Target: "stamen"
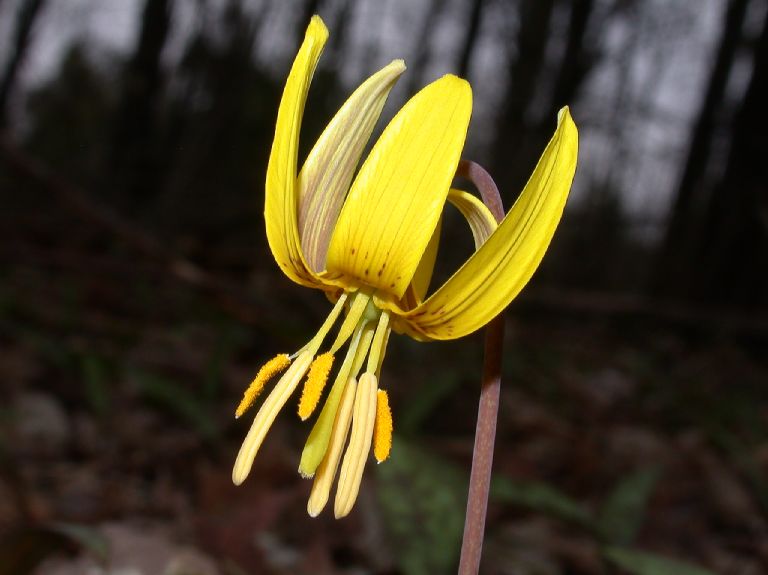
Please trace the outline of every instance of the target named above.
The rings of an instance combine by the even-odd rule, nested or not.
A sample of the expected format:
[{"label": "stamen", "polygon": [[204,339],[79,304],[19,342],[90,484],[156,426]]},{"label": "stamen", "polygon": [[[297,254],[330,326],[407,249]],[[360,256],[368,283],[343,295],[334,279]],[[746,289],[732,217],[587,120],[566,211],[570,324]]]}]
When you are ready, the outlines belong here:
[{"label": "stamen", "polygon": [[389,326],[385,329],[381,344],[381,346],[377,364],[376,366],[375,375],[380,379],[381,368],[385,355],[386,350],[388,342],[392,330]]},{"label": "stamen", "polygon": [[357,383],[356,379],[350,378],[344,390],[342,398],[333,426],[329,446],[325,456],[317,470],[311,491],[307,507],[308,514],[312,517],[316,517],[323,509],[328,501],[331,485],[336,474],[342,450],[347,441],[351,422]]},{"label": "stamen", "polygon": [[390,317],[388,311],[382,311],[376,329],[369,356],[366,370],[371,373],[378,373],[383,358],[390,329],[389,322]]},{"label": "stamen", "polygon": [[352,297],[350,308],[339,330],[339,332],[330,350],[331,353],[336,353],[341,347],[350,337],[361,322],[360,321],[364,314],[370,300],[370,295],[360,292],[356,292]]},{"label": "stamen", "polygon": [[298,408],[298,414],[302,421],[305,421],[314,411],[318,403],[328,378],[333,363],[334,357],[331,353],[325,353],[316,357],[310,367],[307,379],[304,385]]},{"label": "stamen", "polygon": [[313,355],[316,354],[328,333],[331,329],[341,313],[348,298],[348,293],[344,292],[340,296],[331,312],[326,319],[316,334],[312,339],[299,353],[303,351],[310,351]]},{"label": "stamen", "polygon": [[290,364],[291,360],[287,354],[280,354],[270,360],[261,367],[254,379],[246,390],[242,399],[235,412],[235,417],[238,418],[242,416],[244,412],[248,410],[261,392],[264,386],[273,376],[282,371]]},{"label": "stamen", "polygon": [[371,323],[367,323],[363,329],[363,331],[350,373],[351,377],[357,377],[362,367],[370,348],[374,335],[375,328]]},{"label": "stamen", "polygon": [[350,377],[351,371],[358,351],[362,350],[363,354],[367,353],[367,346],[363,351],[362,346],[362,335],[366,326],[359,325],[353,336],[342,364],[339,369],[334,382],[319,416],[316,421],[304,447],[298,471],[305,478],[312,477],[325,455],[330,439],[332,428],[345,385]]},{"label": "stamen", "polygon": [[266,435],[277,415],[289,398],[308,369],[314,355],[306,351],[301,353],[283,375],[267,397],[256,415],[249,431],[240,449],[233,469],[232,478],[235,485],[240,485],[250,472],[254,459]]},{"label": "stamen", "polygon": [[357,498],[364,468],[370,450],[376,413],[377,383],[377,377],[371,373],[366,372],[361,377],[356,390],[352,426],[351,437],[342,462],[334,508],[335,517],[339,519],[349,514]]},{"label": "stamen", "polygon": [[388,395],[386,391],[379,389],[377,393],[376,414],[374,429],[374,440],[374,455],[378,464],[388,459],[391,450],[392,440],[393,422],[391,410],[389,406]]}]

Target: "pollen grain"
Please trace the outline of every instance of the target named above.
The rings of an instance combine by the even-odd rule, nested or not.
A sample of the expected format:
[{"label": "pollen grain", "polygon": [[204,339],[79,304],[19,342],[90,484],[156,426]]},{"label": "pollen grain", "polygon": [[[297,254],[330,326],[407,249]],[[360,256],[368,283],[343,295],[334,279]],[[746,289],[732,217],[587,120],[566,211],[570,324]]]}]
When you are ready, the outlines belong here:
[{"label": "pollen grain", "polygon": [[279,354],[261,367],[253,381],[246,390],[242,399],[235,412],[235,417],[238,418],[250,408],[263,389],[265,384],[275,375],[285,369],[291,362],[288,354]]},{"label": "pollen grain", "polygon": [[388,399],[388,393],[380,388],[377,392],[376,413],[374,428],[374,453],[377,463],[381,463],[389,457],[392,443],[393,421]]},{"label": "pollen grain", "polygon": [[334,357],[332,353],[324,353],[315,358],[310,367],[307,379],[304,385],[298,408],[298,415],[303,421],[310,417],[314,411],[318,403],[328,378],[333,363]]}]

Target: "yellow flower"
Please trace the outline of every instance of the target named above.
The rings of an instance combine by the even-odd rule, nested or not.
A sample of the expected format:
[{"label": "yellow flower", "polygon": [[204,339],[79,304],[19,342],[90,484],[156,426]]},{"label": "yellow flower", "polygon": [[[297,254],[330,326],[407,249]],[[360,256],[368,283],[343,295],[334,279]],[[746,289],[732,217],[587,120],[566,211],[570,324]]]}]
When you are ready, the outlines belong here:
[{"label": "yellow flower", "polygon": [[[576,166],[578,133],[566,107],[558,114],[558,126],[522,194],[498,226],[488,209],[474,195],[451,188],[468,127],[473,102],[468,82],[449,74],[430,84],[408,101],[386,128],[352,181],[357,165],[392,86],[406,67],[400,59],[392,62],[360,85],[329,123],[297,174],[297,153],[300,127],[310,81],[329,33],[320,18],[314,16],[291,69],[280,104],[266,180],[265,222],[269,246],[280,268],[295,283],[322,290],[335,305],[316,335],[296,353],[275,357],[260,370],[235,413],[238,417],[250,406],[267,380],[280,371],[286,370],[260,408],[239,453],[232,473],[235,485],[245,480],[267,431],[302,379],[307,375],[299,406],[301,420],[309,418],[319,401],[336,353],[346,345],[346,352],[301,456],[299,473],[314,480],[307,511],[315,517],[326,505],[334,477],[340,471],[334,509],[337,518],[347,515],[354,504],[370,449],[380,463],[389,456],[393,423],[386,393],[379,388],[381,365],[391,330],[421,341],[455,339],[476,331],[502,311],[527,283],[544,255],[563,210]],[[467,219],[478,249],[444,285],[426,297],[437,251],[441,214],[446,200],[454,204]],[[326,339],[338,324],[333,341],[320,353]]]}]

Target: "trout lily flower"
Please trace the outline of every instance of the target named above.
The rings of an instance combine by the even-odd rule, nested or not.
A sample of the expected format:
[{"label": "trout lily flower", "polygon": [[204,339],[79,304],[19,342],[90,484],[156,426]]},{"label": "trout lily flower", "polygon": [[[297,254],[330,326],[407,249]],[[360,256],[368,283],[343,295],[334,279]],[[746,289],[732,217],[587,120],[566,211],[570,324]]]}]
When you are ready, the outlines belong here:
[{"label": "trout lily flower", "polygon": [[[382,362],[391,331],[423,341],[456,339],[475,331],[499,314],[527,283],[544,255],[563,211],[576,166],[578,133],[566,107],[559,112],[557,129],[517,202],[499,225],[484,204],[472,194],[451,188],[471,116],[472,95],[469,83],[449,74],[426,86],[403,106],[385,129],[356,174],[357,165],[391,88],[406,68],[401,60],[393,61],[362,84],[338,111],[309,153],[300,172],[296,169],[300,127],[309,85],[329,32],[319,17],[312,18],[282,94],[266,179],[265,218],[269,248],[282,271],[295,283],[323,291],[334,306],[315,336],[297,352],[277,356],[261,368],[236,411],[238,418],[250,407],[272,375],[285,371],[259,409],[238,454],[233,471],[233,483],[240,485],[250,472],[255,457],[273,421],[304,379],[297,412],[302,420],[310,418],[322,397],[326,382],[334,372],[333,382],[304,447],[299,467],[300,475],[314,479],[308,504],[309,515],[317,516],[327,503],[334,478],[339,474],[333,513],[340,519],[353,508],[370,450],[379,463],[389,457],[393,424],[387,393],[380,386]],[[446,283],[427,297],[438,246],[441,214],[446,201],[457,207],[467,220],[478,249]],[[334,356],[345,347],[344,359],[333,371]]]}]

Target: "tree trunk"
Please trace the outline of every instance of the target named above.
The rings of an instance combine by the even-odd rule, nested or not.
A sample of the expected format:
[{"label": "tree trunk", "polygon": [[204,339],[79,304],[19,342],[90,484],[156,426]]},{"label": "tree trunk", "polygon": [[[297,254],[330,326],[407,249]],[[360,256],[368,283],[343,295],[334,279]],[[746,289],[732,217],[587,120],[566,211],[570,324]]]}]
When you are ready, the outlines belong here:
[{"label": "tree trunk", "polygon": [[21,5],[18,11],[15,33],[7,66],[0,81],[0,132],[6,128],[8,121],[8,107],[10,96],[20,69],[28,49],[34,24],[44,5],[46,0],[26,0]]},{"label": "tree trunk", "polygon": [[417,44],[416,51],[409,66],[409,82],[407,92],[410,96],[415,93],[423,86],[424,71],[429,63],[430,51],[430,44],[429,39],[434,36],[433,32],[441,3],[439,0],[429,0],[417,36]]},{"label": "tree trunk", "polygon": [[520,0],[518,11],[519,30],[518,28],[516,57],[510,57],[510,73],[506,99],[501,113],[495,148],[494,168],[493,172],[504,194],[519,193],[530,169],[529,160],[531,145],[529,145],[532,128],[528,114],[529,105],[533,98],[545,59],[550,23],[555,0]]},{"label": "tree trunk", "polygon": [[473,0],[467,31],[461,51],[457,68],[457,74],[463,78],[468,78],[471,59],[476,43],[479,38],[480,27],[482,22],[482,13],[484,0]]},{"label": "tree trunk", "polygon": [[651,289],[654,294],[670,297],[686,296],[691,287],[688,283],[693,273],[693,254],[697,243],[706,231],[702,229],[702,213],[706,204],[704,176],[709,162],[709,156],[718,117],[722,111],[727,83],[742,36],[742,29],[749,0],[731,0],[727,7],[715,62],[710,76],[706,93],[695,125],[692,132],[688,154],[669,218],[666,233],[657,257]]},{"label": "tree trunk", "polygon": [[698,291],[711,303],[751,308],[768,305],[768,166],[765,154],[765,135],[768,130],[768,111],[765,104],[768,100],[768,13],[763,30],[755,48],[752,77],[734,121],[730,150],[723,178],[714,191],[710,205],[697,268],[700,272],[696,278]]},{"label": "tree trunk", "polygon": [[544,121],[550,122],[558,110],[565,105],[572,104],[578,91],[592,68],[596,59],[596,49],[587,40],[587,27],[594,8],[594,0],[571,0],[569,24],[565,50],[559,66],[552,95],[552,99],[549,113],[545,115]]},{"label": "tree trunk", "polygon": [[157,110],[162,89],[161,55],[168,35],[170,24],[170,0],[146,0],[143,10],[140,37],[135,51],[126,68],[121,101],[118,109],[108,179],[117,194],[121,193],[128,196],[117,200],[125,200],[128,208],[136,211],[157,194],[159,183],[160,162],[158,147]]}]

